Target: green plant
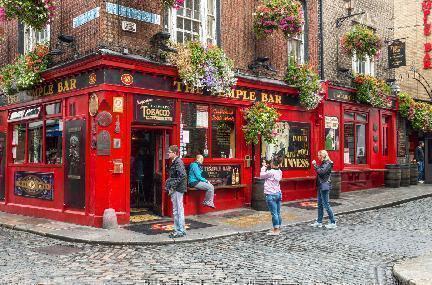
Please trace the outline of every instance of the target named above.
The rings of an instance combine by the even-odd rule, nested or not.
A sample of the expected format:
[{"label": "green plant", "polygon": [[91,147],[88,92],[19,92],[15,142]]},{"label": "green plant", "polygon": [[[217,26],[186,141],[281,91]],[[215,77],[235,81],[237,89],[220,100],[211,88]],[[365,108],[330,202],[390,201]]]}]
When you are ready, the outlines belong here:
[{"label": "green plant", "polygon": [[182,7],[184,3],[185,0],[162,0],[162,4],[165,8],[169,8],[174,7],[172,8],[178,9]]},{"label": "green plant", "polygon": [[15,63],[4,66],[0,71],[0,90],[4,93],[8,95],[12,94],[18,90],[22,90],[30,88],[35,85],[42,82],[41,72],[45,71],[48,66],[48,46],[44,44],[40,45],[37,45],[34,50],[24,55],[19,56],[15,62]]},{"label": "green plant", "polygon": [[280,29],[287,38],[296,36],[302,33],[302,27],[304,23],[302,5],[298,0],[263,0],[257,8],[254,14],[254,31],[258,37],[262,37],[265,35],[272,33],[278,29]]},{"label": "green plant", "polygon": [[252,106],[244,111],[244,118],[247,124],[243,126],[243,130],[247,144],[258,144],[260,136],[264,142],[271,144],[274,140],[274,131],[276,127],[276,123],[280,115],[277,110],[273,108],[262,102],[257,102]]},{"label": "green plant", "polygon": [[24,23],[38,30],[43,29],[53,16],[56,8],[54,0],[0,0],[0,7],[3,7],[4,12],[7,18],[14,18],[18,19]]},{"label": "green plant", "polygon": [[391,88],[384,81],[368,75],[358,74],[354,79],[354,85],[357,90],[356,96],[357,102],[368,104],[374,107],[382,108],[386,108],[390,107],[391,103],[388,97],[391,93]]},{"label": "green plant", "polygon": [[320,84],[318,75],[311,66],[305,64],[303,65],[297,64],[293,58],[290,58],[288,63],[287,68],[285,75],[284,80],[288,85],[292,85],[298,89],[299,91],[300,104],[307,110],[311,110],[316,108],[322,100],[322,96],[319,95]]},{"label": "green plant", "polygon": [[177,66],[180,78],[182,79],[183,83],[197,89],[203,89],[212,94],[230,93],[232,87],[236,82],[235,74],[233,68],[233,61],[227,57],[223,50],[216,46],[205,47],[204,48],[200,42],[189,42],[185,44],[178,44],[175,46],[177,50],[177,54],[170,54],[168,58],[170,62]]},{"label": "green plant", "polygon": [[401,92],[398,96],[399,110],[401,115],[409,120],[411,124],[414,129],[419,130],[426,132],[432,132],[432,105],[422,102],[416,102],[409,94]]},{"label": "green plant", "polygon": [[376,57],[379,55],[382,45],[381,39],[379,37],[374,31],[366,26],[359,24],[352,27],[341,39],[341,45],[345,53],[352,57],[355,54],[358,59],[364,60],[366,56],[372,57]]}]

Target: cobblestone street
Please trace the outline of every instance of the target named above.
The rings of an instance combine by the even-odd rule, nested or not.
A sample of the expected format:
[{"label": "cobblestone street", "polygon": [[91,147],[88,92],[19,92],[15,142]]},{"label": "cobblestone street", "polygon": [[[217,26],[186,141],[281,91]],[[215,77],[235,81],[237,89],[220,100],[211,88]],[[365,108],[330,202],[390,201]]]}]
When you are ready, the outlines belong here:
[{"label": "cobblestone street", "polygon": [[63,242],[26,233],[0,228],[0,283],[5,284],[393,284],[391,268],[395,261],[408,257],[418,256],[432,251],[432,212],[430,208],[432,204],[432,197],[394,207],[337,217],[339,226],[337,230],[313,229],[304,224],[284,228],[282,236],[267,236],[263,233],[247,234],[203,242],[158,246],[98,246]]}]

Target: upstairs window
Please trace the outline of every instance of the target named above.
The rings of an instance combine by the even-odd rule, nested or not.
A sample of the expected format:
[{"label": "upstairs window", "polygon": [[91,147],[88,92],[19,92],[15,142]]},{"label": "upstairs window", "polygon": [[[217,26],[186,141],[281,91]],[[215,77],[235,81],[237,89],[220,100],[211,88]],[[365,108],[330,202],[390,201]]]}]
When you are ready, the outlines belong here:
[{"label": "upstairs window", "polygon": [[[289,57],[294,59],[297,64],[304,64],[305,62],[305,43],[306,39],[305,26],[307,24],[303,24],[302,29],[302,33],[299,35],[295,37],[291,38],[288,39],[288,55]],[[305,16],[305,20],[306,22],[305,5],[303,2],[302,7],[303,15]]]},{"label": "upstairs window", "polygon": [[45,43],[50,41],[50,25],[48,25],[43,29],[39,31],[38,31],[33,28],[29,26],[24,26],[24,53],[27,53],[35,48],[36,45],[39,44]]},{"label": "upstairs window", "polygon": [[217,43],[216,37],[217,7],[217,0],[185,0],[183,6],[176,10],[173,8],[165,11],[164,20],[164,30],[170,32],[172,40],[178,43],[184,43],[193,40],[198,40],[208,45],[216,45]]},{"label": "upstairs window", "polygon": [[354,55],[352,59],[352,68],[355,74],[361,74],[375,76],[375,63],[373,59],[368,56],[366,56],[364,60],[356,59],[358,58]]}]

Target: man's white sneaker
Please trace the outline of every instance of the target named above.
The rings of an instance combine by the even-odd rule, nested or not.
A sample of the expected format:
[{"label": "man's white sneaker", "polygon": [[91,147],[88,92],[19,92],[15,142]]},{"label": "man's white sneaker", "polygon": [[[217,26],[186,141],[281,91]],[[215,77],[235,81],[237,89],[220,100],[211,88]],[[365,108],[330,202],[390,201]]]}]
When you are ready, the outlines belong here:
[{"label": "man's white sneaker", "polygon": [[423,184],[425,182],[423,181],[419,181],[420,184]]},{"label": "man's white sneaker", "polygon": [[333,229],[337,228],[337,227],[336,223],[328,223],[330,224],[326,224],[325,227],[328,229]]},{"label": "man's white sneaker", "polygon": [[320,223],[316,221],[313,223],[309,225],[312,227],[317,227],[321,228],[322,227],[322,223]]}]

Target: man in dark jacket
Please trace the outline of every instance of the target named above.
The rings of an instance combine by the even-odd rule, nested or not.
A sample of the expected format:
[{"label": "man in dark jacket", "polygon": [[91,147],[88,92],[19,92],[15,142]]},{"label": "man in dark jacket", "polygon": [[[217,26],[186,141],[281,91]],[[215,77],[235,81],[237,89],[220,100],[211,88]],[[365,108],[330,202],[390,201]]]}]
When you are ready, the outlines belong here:
[{"label": "man in dark jacket", "polygon": [[178,156],[179,152],[179,149],[177,145],[171,145],[168,150],[169,158],[173,161],[169,170],[169,177],[166,182],[166,189],[170,195],[173,207],[174,228],[174,232],[170,234],[170,238],[178,238],[182,237],[186,235],[185,224],[183,198],[184,193],[187,191],[187,176],[184,164],[180,157]]},{"label": "man in dark jacket", "polygon": [[424,183],[424,149],[423,151],[424,146],[424,142],[422,141],[420,141],[415,151],[415,159],[418,165],[418,179],[419,183]]}]

